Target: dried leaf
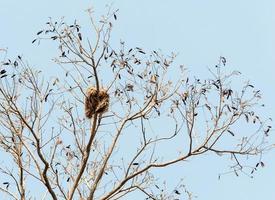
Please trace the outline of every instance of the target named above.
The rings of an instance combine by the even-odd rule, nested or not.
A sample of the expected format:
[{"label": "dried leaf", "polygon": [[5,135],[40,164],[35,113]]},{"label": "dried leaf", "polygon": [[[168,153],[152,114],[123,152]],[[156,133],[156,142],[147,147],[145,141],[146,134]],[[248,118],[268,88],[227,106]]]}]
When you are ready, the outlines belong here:
[{"label": "dried leaf", "polygon": [[229,132],[232,136],[236,136],[235,135],[232,131],[228,130],[226,131]]},{"label": "dried leaf", "polygon": [[220,57],[221,61],[225,67],[226,63],[227,62],[225,57]]},{"label": "dried leaf", "polygon": [[181,194],[178,190],[174,190],[175,194],[180,195]]},{"label": "dried leaf", "polygon": [[245,114],[245,116],[247,123],[249,122],[249,118],[247,114]]},{"label": "dried leaf", "polygon": [[53,40],[55,40],[59,37],[55,36],[52,36],[51,39]]},{"label": "dried leaf", "polygon": [[42,30],[38,32],[37,31],[37,35],[39,35],[44,31]]},{"label": "dried leaf", "polygon": [[146,54],[144,51],[140,50],[137,52],[144,54]]},{"label": "dried leaf", "polygon": [[78,33],[78,37],[80,40],[81,41],[82,41],[82,37],[81,33]]},{"label": "dried leaf", "polygon": [[262,162],[260,162],[261,167],[264,167],[266,165]]}]

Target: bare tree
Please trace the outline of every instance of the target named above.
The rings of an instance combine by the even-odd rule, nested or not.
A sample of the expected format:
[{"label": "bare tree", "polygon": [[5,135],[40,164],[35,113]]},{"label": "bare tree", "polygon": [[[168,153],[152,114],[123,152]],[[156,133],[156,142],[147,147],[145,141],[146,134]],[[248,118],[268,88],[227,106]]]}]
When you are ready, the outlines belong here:
[{"label": "bare tree", "polygon": [[[126,197],[133,192],[140,193],[147,199],[177,199],[181,195],[187,195],[190,200],[192,195],[181,182],[171,191],[166,190],[157,185],[158,177],[152,170],[157,168],[164,169],[168,166],[177,164],[181,165],[190,158],[212,152],[218,155],[229,155],[232,165],[230,172],[252,174],[260,166],[264,165],[261,159],[264,152],[270,150],[271,146],[267,139],[271,127],[268,123],[269,119],[261,119],[256,112],[262,106],[259,102],[262,94],[248,82],[243,83],[238,71],[227,72],[226,57],[220,57],[218,64],[209,70],[209,79],[201,79],[189,77],[184,66],[174,66],[175,54],[165,56],[159,51],[147,52],[139,47],[130,48],[122,41],[118,47],[114,47],[110,41],[113,21],[117,19],[116,13],[111,10],[97,22],[90,8],[88,12],[91,25],[91,34],[84,35],[78,22],[68,24],[62,20],[58,22],[48,20],[46,29],[39,31],[33,43],[48,39],[57,43],[60,55],[54,60],[63,71],[54,78],[43,77],[42,72],[31,67],[19,56],[11,61],[5,57],[1,63],[0,80],[0,140],[2,161],[0,165],[2,183],[0,190],[5,199],[33,199],[39,195],[39,199],[89,199],[118,199]],[[250,157],[255,163],[252,167],[242,164]],[[237,131],[242,127],[244,131]],[[2,50],[2,56],[6,53]]]}]

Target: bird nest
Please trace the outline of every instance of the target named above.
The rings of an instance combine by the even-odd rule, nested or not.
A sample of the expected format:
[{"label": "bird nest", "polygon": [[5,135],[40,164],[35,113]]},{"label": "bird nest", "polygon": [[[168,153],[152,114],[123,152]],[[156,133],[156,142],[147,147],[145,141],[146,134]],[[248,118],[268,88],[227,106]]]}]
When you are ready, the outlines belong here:
[{"label": "bird nest", "polygon": [[101,89],[97,90],[97,88],[93,86],[92,86],[87,89],[85,99],[85,114],[87,118],[93,118],[91,117],[95,114],[102,114],[108,110],[109,104],[109,96],[106,89]]}]

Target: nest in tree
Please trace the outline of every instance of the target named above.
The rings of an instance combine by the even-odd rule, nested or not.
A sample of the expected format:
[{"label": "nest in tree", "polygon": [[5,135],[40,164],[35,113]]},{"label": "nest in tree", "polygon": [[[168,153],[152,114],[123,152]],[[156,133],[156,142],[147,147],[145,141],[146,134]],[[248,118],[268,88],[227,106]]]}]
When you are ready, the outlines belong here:
[{"label": "nest in tree", "polygon": [[93,118],[91,117],[95,114],[101,114],[107,111],[109,106],[109,96],[106,90],[105,89],[101,89],[97,90],[97,88],[93,86],[92,86],[87,89],[85,100],[85,114],[87,118]]}]

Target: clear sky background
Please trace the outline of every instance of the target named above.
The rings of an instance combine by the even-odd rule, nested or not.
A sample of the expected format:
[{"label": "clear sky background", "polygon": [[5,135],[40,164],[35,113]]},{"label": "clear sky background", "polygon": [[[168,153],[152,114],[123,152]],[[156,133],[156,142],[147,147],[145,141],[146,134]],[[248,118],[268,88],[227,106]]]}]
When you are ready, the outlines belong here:
[{"label": "clear sky background", "polygon": [[[179,53],[177,61],[184,64],[193,74],[203,74],[207,68],[216,64],[219,56],[225,56],[231,69],[241,71],[245,78],[249,79],[262,90],[266,106],[265,115],[275,118],[275,111],[274,107],[275,97],[274,91],[275,69],[275,0],[269,0],[156,0],[122,0],[112,1],[102,0],[92,1],[84,0],[80,1],[72,0],[47,0],[43,1],[31,0],[22,1],[16,0],[0,0],[0,48],[8,47],[10,56],[23,55],[31,65],[47,70],[54,75],[54,63],[50,61],[55,55],[56,50],[51,50],[52,45],[46,44],[38,46],[30,44],[37,32],[42,29],[49,17],[58,18],[65,16],[66,21],[72,21],[77,18],[79,23],[84,25],[89,22],[84,10],[93,5],[98,14],[103,13],[105,4],[113,2],[113,7],[120,9],[113,33],[113,40],[122,40],[131,46],[139,46],[149,50],[159,49],[168,54],[172,51]],[[199,200],[230,200],[234,199],[247,200],[275,200],[275,156],[274,151],[265,156],[264,161],[267,165],[259,171],[253,179],[243,175],[239,177],[232,175],[224,176],[220,181],[217,174],[226,170],[229,164],[215,157],[210,157],[195,159],[188,163],[182,169],[182,173],[171,168],[172,173],[168,173],[170,178],[181,176],[185,178],[185,182],[188,188],[197,195]]]}]

